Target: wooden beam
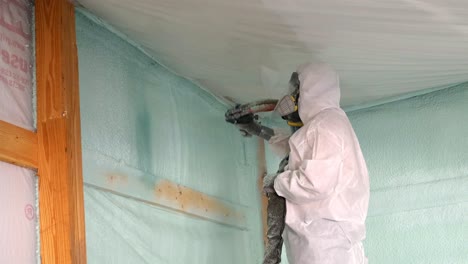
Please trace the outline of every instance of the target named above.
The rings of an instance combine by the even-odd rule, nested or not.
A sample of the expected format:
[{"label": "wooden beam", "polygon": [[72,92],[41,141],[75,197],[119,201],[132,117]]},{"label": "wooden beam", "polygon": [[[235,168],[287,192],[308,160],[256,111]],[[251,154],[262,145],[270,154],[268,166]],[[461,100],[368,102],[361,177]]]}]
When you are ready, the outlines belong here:
[{"label": "wooden beam", "polygon": [[261,198],[261,211],[262,219],[263,233],[264,245],[267,245],[268,241],[267,234],[268,229],[267,220],[267,216],[268,198],[265,194],[263,190],[263,179],[267,173],[266,163],[265,148],[265,144],[263,139],[259,137],[258,142],[257,158],[258,168],[258,185],[259,191]]},{"label": "wooden beam", "polygon": [[37,135],[33,132],[0,120],[0,160],[20,166],[25,167],[36,169],[38,165],[38,159],[37,154],[38,148]]},{"label": "wooden beam", "polygon": [[248,207],[227,201],[166,179],[156,177],[135,168],[130,167],[108,156],[84,149],[83,161],[86,165],[85,172],[85,185],[138,201],[194,217],[239,229],[244,230],[248,229],[247,222]]},{"label": "wooden beam", "polygon": [[83,189],[81,159],[81,142],[78,75],[78,65],[75,30],[74,6],[68,0],[35,0],[36,44],[37,109],[38,159],[41,254],[42,263],[50,264],[55,263],[86,263]]}]

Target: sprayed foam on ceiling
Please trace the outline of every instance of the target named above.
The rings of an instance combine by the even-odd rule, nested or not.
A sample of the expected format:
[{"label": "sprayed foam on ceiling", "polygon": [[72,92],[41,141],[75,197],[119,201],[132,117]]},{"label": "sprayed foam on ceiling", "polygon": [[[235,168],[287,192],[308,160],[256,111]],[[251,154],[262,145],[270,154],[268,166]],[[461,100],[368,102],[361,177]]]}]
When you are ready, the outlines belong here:
[{"label": "sprayed foam on ceiling", "polygon": [[172,70],[197,82],[218,96],[244,102],[267,97],[279,97],[283,92],[290,74],[298,64],[308,61],[321,60],[331,64],[340,72],[342,84],[342,104],[346,107],[390,98],[427,89],[432,89],[468,81],[468,2],[456,0],[439,1],[435,0],[362,1],[276,0],[237,1],[219,0],[99,0],[79,0],[82,5],[142,45],[144,49]]}]

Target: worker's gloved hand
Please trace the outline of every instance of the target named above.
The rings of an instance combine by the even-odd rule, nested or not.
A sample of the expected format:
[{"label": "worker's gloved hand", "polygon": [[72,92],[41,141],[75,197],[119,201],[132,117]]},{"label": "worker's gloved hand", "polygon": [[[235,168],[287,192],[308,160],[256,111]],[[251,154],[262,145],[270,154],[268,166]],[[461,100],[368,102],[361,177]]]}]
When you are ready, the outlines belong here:
[{"label": "worker's gloved hand", "polygon": [[277,174],[272,174],[270,175],[266,175],[263,179],[263,190],[266,194],[271,193],[275,193],[274,186],[274,182],[277,176]]}]

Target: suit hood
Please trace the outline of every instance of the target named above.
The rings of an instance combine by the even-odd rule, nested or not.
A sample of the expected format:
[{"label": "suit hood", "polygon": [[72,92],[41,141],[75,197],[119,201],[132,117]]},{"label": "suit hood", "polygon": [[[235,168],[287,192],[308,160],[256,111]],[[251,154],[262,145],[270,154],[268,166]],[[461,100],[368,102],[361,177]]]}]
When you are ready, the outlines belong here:
[{"label": "suit hood", "polygon": [[334,108],[340,108],[340,94],[339,77],[335,70],[330,66],[326,64],[321,63],[319,64],[306,64],[299,67],[297,71],[299,76],[300,84],[300,92],[298,106],[299,115],[303,122],[305,124],[311,121],[313,117],[325,109]]}]

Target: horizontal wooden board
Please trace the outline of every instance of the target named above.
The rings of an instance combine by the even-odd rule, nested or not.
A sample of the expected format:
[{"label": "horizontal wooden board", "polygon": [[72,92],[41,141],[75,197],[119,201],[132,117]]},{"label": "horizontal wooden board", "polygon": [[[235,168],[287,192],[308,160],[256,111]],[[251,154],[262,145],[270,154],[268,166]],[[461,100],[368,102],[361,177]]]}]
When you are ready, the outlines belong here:
[{"label": "horizontal wooden board", "polygon": [[0,120],[0,160],[20,166],[25,167],[32,168],[36,169],[38,165],[38,158],[37,154],[38,150],[38,144],[37,135],[33,132]]}]

